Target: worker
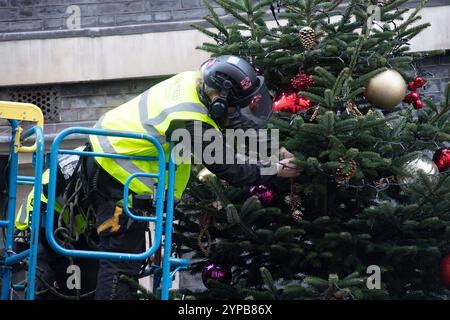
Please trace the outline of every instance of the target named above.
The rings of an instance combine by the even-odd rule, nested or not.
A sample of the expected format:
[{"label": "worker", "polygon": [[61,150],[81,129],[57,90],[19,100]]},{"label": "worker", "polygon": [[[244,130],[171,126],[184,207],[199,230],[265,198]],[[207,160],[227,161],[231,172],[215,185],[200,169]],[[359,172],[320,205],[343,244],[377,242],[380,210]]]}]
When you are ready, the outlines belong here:
[{"label": "worker", "polygon": [[[259,129],[265,127],[272,113],[272,99],[264,78],[256,74],[254,66],[238,56],[224,55],[209,60],[201,66],[200,70],[183,72],[161,82],[129,101],[105,113],[96,123],[95,128],[107,130],[148,133],[159,140],[167,152],[171,134],[177,129],[183,128],[192,134],[194,140],[204,135],[195,130],[200,125],[203,131],[212,129],[220,132],[225,129]],[[103,251],[137,253],[145,251],[145,223],[130,220],[117,204],[123,197],[123,186],[130,175],[139,172],[154,173],[158,171],[157,161],[148,161],[117,159],[102,157],[85,157],[86,180],[89,186],[89,192],[97,221],[97,230],[99,237],[99,249]],[[219,178],[238,186],[262,184],[276,176],[287,178],[299,176],[300,172],[292,162],[295,158],[289,157],[277,163],[275,173],[262,175],[263,164],[211,163],[205,163],[206,167]],[[99,263],[95,299],[133,299],[133,293],[130,285],[120,280],[121,274],[137,280],[142,262],[101,259]],[[136,139],[94,135],[89,135],[91,151],[102,153],[112,153],[139,156],[157,156],[157,151],[150,142]],[[190,163],[184,162],[176,166],[174,197],[180,200],[188,182],[191,168]],[[130,189],[134,195],[153,195],[156,185],[154,179],[138,177],[131,180]],[[226,149],[225,154],[235,151]],[[203,149],[210,142],[204,142]]]}]

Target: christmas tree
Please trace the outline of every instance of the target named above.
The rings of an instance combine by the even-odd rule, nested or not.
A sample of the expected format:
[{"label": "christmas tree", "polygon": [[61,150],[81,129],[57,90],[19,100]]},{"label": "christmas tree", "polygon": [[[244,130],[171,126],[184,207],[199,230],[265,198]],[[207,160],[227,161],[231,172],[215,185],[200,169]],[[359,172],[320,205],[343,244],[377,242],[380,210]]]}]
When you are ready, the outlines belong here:
[{"label": "christmas tree", "polygon": [[[266,185],[249,188],[232,186],[203,171],[191,184],[176,214],[178,221],[174,238],[179,255],[195,251],[191,273],[202,273],[207,290],[191,293],[198,298],[225,299],[412,299],[435,299],[448,297],[450,285],[450,180],[449,176],[450,106],[450,83],[441,102],[419,95],[427,80],[414,73],[416,60],[426,53],[410,53],[409,41],[429,25],[420,23],[420,10],[427,2],[423,0],[413,11],[402,7],[407,0],[376,1],[360,0],[347,1],[295,0],[272,1],[220,0],[214,1],[235,19],[226,25],[215,12],[211,2],[204,0],[211,14],[205,19],[211,27],[193,26],[212,39],[199,48],[214,55],[233,54],[246,58],[265,77],[274,95],[274,113],[270,127],[280,131],[280,144],[293,153],[302,172],[300,177],[290,181],[276,180]],[[277,19],[269,24],[270,10]]]}]

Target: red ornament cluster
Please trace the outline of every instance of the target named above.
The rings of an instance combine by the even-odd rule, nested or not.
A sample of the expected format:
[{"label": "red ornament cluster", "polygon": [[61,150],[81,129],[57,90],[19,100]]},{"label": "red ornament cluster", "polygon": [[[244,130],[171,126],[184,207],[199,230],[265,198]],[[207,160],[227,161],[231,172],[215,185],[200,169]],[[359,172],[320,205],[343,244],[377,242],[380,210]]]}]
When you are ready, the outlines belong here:
[{"label": "red ornament cluster", "polygon": [[315,83],[314,79],[309,75],[303,72],[299,72],[294,78],[292,78],[290,82],[293,87],[298,91],[305,91],[309,89],[309,87],[313,86]]},{"label": "red ornament cluster", "polygon": [[306,110],[313,106],[313,103],[308,99],[302,96],[298,96],[295,92],[283,92],[273,103],[273,108],[274,112],[285,112],[289,113],[294,114],[302,110]]},{"label": "red ornament cluster", "polygon": [[434,153],[433,160],[440,172],[442,172],[446,170],[450,167],[450,148],[448,147],[444,147],[439,149]]},{"label": "red ornament cluster", "polygon": [[292,114],[298,113],[299,111],[306,110],[312,107],[313,103],[308,99],[302,96],[297,95],[297,91],[305,91],[315,84],[314,79],[309,75],[303,72],[299,72],[296,76],[291,79],[290,82],[294,89],[290,89],[283,92],[273,101],[273,108],[274,112],[286,112]]},{"label": "red ornament cluster", "polygon": [[408,84],[408,88],[411,92],[406,95],[404,101],[409,104],[412,103],[415,109],[422,109],[423,107],[423,103],[420,99],[420,96],[416,89],[423,87],[425,83],[424,79],[418,76],[417,76]]}]

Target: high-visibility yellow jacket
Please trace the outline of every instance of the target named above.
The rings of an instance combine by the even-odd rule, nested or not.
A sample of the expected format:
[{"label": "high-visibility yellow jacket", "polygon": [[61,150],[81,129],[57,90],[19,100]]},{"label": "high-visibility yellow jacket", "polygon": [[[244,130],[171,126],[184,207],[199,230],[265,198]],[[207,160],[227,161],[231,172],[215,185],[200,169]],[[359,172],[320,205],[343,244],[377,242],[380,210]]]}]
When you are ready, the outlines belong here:
[{"label": "high-visibility yellow jacket", "polygon": [[[197,72],[187,71],[174,76],[152,87],[140,95],[108,112],[97,122],[96,128],[119,131],[147,133],[154,136],[161,142],[166,153],[166,161],[168,161],[169,151],[168,130],[173,121],[190,121],[195,120],[207,123],[219,130],[216,123],[209,117],[207,107],[200,101],[197,91],[197,80],[201,74]],[[100,152],[141,156],[157,156],[157,152],[153,144],[144,140],[103,136],[89,136],[93,151]],[[123,184],[131,174],[138,172],[158,173],[158,161],[149,161],[118,159],[114,159],[96,156],[96,160],[101,167]],[[185,189],[189,179],[191,166],[189,161],[185,161],[177,166],[175,177],[175,189],[174,196],[180,199]],[[131,181],[130,189],[138,194],[149,194],[153,192],[154,181],[147,178],[136,178]]]},{"label": "high-visibility yellow jacket", "polygon": [[[31,214],[33,210],[34,200],[34,187],[23,201],[16,216],[15,225],[18,230],[24,231],[30,227],[30,220]],[[82,214],[75,214],[75,225],[79,234],[83,233],[86,230],[87,224]],[[49,181],[49,170],[47,169],[42,176],[42,182],[43,186],[48,185]],[[55,201],[55,212],[60,214],[63,208],[63,206],[59,201]],[[63,216],[63,222],[68,226],[69,220],[68,212],[66,211]],[[42,191],[41,196],[41,203],[47,204],[48,200]]]},{"label": "high-visibility yellow jacket", "polygon": [[[30,217],[33,210],[34,200],[34,187],[23,201],[16,216],[15,221],[15,225],[18,230],[24,231],[30,227]],[[87,224],[82,214],[76,213],[74,218],[76,227],[79,234],[83,233],[86,230]],[[47,185],[48,187],[50,172],[48,169],[43,172],[42,179],[42,184],[43,190]],[[55,199],[55,213],[60,214],[63,209],[62,199]],[[67,210],[63,215],[62,219],[67,226],[69,222],[69,214]],[[48,200],[42,189],[40,201],[43,203],[47,204]],[[74,150],[81,151],[85,148],[82,146]]]}]

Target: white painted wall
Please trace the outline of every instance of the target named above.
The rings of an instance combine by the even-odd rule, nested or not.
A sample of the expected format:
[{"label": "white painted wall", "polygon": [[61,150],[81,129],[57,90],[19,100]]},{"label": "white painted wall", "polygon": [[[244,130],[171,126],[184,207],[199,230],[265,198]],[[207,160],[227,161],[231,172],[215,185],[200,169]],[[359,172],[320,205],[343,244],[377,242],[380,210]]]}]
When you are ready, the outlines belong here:
[{"label": "white painted wall", "polygon": [[414,24],[417,24],[428,22],[432,25],[416,37],[411,40],[411,47],[412,51],[423,51],[443,49],[450,49],[450,5],[445,6],[441,6],[426,8],[421,11],[422,19]]},{"label": "white painted wall", "polygon": [[[115,79],[167,75],[197,68],[209,55],[204,52],[194,48],[209,38],[195,30],[180,31],[152,33],[134,35],[95,37],[76,37],[70,38],[9,41],[0,42],[0,85],[19,85]],[[411,42],[412,51],[425,51],[439,49],[450,49],[450,6],[423,8],[421,22],[429,22],[433,25],[418,36]]]}]

